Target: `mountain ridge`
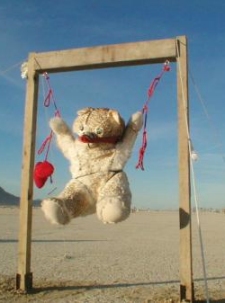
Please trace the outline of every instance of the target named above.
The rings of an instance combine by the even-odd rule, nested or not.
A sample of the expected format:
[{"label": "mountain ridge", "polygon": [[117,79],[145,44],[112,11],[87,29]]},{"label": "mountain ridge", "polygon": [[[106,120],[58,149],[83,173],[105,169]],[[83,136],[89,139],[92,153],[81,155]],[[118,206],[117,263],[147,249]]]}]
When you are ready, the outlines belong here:
[{"label": "mountain ridge", "polygon": [[[14,195],[6,191],[1,187],[0,188],[0,206],[19,206],[20,204],[20,197]],[[35,206],[39,206],[41,201],[42,200],[34,200],[33,202]]]}]

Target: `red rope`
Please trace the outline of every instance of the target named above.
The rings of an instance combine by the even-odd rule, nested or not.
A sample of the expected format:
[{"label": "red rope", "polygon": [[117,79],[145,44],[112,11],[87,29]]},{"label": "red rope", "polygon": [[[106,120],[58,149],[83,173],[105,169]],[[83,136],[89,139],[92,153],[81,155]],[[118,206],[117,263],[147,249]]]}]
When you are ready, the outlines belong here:
[{"label": "red rope", "polygon": [[[50,77],[48,75],[46,71],[43,75],[45,79],[46,85],[48,89],[48,92],[46,96],[44,101],[44,105],[45,107],[49,107],[51,104],[52,103],[55,109],[54,115],[60,117],[61,115],[59,110],[58,110],[54,96],[53,90],[51,87],[50,81]],[[50,133],[43,142],[41,146],[38,151],[38,153],[39,155],[44,152],[44,151],[46,148],[47,147],[45,159],[46,162],[47,160],[50,148],[51,142],[52,142],[53,132],[51,131]]]},{"label": "red rope", "polygon": [[[39,155],[43,153],[46,150],[45,158],[43,162],[39,162],[35,164],[33,175],[34,181],[36,185],[38,188],[42,188],[45,184],[48,178],[50,178],[50,182],[52,183],[52,175],[54,171],[54,167],[51,163],[47,161],[51,144],[53,136],[53,132],[51,129],[50,133],[43,142],[37,153]],[[60,117],[60,112],[57,107],[56,102],[54,98],[54,94],[50,84],[50,79],[47,73],[46,72],[42,75],[45,77],[45,83],[48,89],[48,92],[44,100],[44,105],[45,107],[49,107],[52,103],[54,107],[54,115]]]},{"label": "red rope", "polygon": [[43,142],[37,153],[38,153],[39,156],[45,149],[47,145],[46,157],[45,155],[45,161],[47,160],[50,148],[51,141],[53,136],[53,132],[51,131],[49,136],[47,137],[46,138]]},{"label": "red rope", "polygon": [[150,86],[148,90],[148,97],[146,102],[143,107],[142,112],[142,113],[144,117],[143,131],[142,138],[142,144],[140,149],[139,150],[139,157],[138,162],[136,166],[136,169],[139,169],[144,170],[144,157],[147,146],[147,121],[148,107],[150,100],[153,95],[156,88],[160,80],[165,72],[170,71],[169,61],[166,61],[164,64],[163,68],[159,76],[155,77]]},{"label": "red rope", "polygon": [[52,90],[50,82],[50,78],[47,73],[46,71],[43,75],[45,78],[46,84],[48,89],[48,93],[44,101],[44,105],[45,107],[49,107],[52,100],[53,106],[54,104],[55,112],[59,113],[58,114],[56,114],[60,116],[59,111],[57,107],[56,102],[54,97],[53,88]]}]

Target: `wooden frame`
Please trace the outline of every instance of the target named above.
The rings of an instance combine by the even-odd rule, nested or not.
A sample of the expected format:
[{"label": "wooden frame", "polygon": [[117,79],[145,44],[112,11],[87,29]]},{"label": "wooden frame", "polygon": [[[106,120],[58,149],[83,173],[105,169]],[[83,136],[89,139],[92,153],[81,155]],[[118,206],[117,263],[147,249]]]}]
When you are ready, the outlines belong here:
[{"label": "wooden frame", "polygon": [[45,72],[52,73],[82,70],[139,65],[158,63],[163,63],[167,60],[178,63],[177,79],[178,95],[178,115],[179,167],[180,231],[180,301],[184,300],[192,303],[194,299],[194,291],[192,267],[192,249],[191,226],[190,183],[189,142],[187,127],[189,123],[188,95],[187,44],[187,40],[185,36],[175,37],[177,38],[123,44],[102,46],[67,50],[43,53],[30,53],[28,61],[28,72],[25,113],[24,126],[24,137],[21,190],[20,213],[19,247],[18,264],[18,272],[16,278],[16,287],[18,291],[25,292],[29,292],[33,286],[33,279],[31,269],[31,248],[32,214],[33,186],[33,172],[35,152],[38,88],[39,74]]}]

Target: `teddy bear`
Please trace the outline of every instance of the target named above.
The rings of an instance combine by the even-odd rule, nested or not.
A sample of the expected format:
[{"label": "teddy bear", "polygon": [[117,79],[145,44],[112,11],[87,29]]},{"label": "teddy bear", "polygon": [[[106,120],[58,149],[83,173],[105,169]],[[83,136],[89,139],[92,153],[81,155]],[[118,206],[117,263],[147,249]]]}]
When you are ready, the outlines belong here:
[{"label": "teddy bear", "polygon": [[55,135],[56,141],[59,148],[70,163],[70,169],[72,177],[63,190],[57,197],[50,197],[43,200],[41,206],[47,220],[54,224],[67,224],[74,218],[80,216],[84,216],[96,213],[98,218],[104,223],[117,223],[124,220],[129,217],[131,206],[131,193],[127,176],[123,169],[131,154],[135,141],[143,123],[142,112],[137,112],[133,114],[126,125],[119,112],[113,109],[105,108],[96,108],[88,107],[78,111],[71,130],[61,117],[57,116],[51,119],[49,123],[51,129]]}]

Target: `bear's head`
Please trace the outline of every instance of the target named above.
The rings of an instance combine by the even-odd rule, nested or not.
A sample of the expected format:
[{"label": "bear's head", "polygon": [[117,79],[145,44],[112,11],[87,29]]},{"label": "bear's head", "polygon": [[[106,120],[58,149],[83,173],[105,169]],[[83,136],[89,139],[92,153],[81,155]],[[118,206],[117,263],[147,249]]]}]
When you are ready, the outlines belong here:
[{"label": "bear's head", "polygon": [[82,142],[87,143],[115,143],[119,141],[123,134],[125,129],[125,125],[124,121],[120,115],[116,110],[105,108],[93,108],[89,107],[78,111],[78,116],[75,120],[73,126],[73,130],[79,137]]}]

